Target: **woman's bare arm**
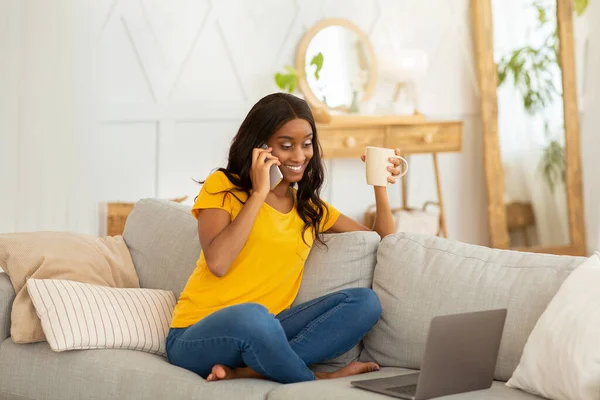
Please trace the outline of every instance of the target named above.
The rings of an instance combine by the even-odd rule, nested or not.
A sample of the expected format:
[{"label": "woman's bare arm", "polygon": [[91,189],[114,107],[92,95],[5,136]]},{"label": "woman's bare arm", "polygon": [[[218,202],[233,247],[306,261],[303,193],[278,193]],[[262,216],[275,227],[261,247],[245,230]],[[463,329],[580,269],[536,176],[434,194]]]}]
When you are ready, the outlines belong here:
[{"label": "woman's bare arm", "polygon": [[230,214],[226,211],[219,209],[207,209],[199,210],[198,215],[198,233],[200,242],[208,268],[215,276],[220,277],[224,276],[233,262],[244,247],[259,211],[264,200],[260,195],[252,194],[249,198],[236,218],[230,222]]}]

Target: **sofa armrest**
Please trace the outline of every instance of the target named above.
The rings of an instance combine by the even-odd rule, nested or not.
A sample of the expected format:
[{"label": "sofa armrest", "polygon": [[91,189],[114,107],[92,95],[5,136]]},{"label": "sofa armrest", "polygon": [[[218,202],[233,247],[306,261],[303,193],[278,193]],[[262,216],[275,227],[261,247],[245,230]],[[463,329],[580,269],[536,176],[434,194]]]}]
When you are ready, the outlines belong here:
[{"label": "sofa armrest", "polygon": [[6,273],[0,273],[0,343],[2,342],[10,336],[10,322],[12,306],[15,296],[15,292],[9,277]]}]

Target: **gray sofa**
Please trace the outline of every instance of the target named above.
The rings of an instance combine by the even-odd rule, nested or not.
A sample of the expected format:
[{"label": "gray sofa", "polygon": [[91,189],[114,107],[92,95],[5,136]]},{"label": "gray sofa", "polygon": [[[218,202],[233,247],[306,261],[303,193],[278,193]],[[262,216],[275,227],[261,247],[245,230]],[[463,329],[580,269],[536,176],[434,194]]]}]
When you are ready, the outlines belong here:
[{"label": "gray sofa", "polygon": [[[384,399],[388,397],[352,388],[349,380],[391,376],[419,368],[430,319],[436,315],[503,307],[509,309],[495,375],[496,380],[489,390],[442,397],[447,400],[540,399],[535,396],[506,387],[504,383],[517,365],[526,340],[535,323],[567,275],[582,262],[583,258],[500,251],[439,238],[410,234],[398,234],[387,237],[380,243],[377,235],[369,231],[327,236],[328,249],[317,245],[311,250],[297,303],[341,288],[357,286],[372,287],[380,297],[383,309],[381,320],[357,347],[338,358],[312,367],[318,370],[336,369],[354,359],[373,360],[384,366],[380,371],[349,378],[284,385],[264,380],[239,380],[208,383],[194,373],[171,365],[162,357],[134,350],[89,350],[54,353],[45,342],[18,346],[9,337],[10,313],[14,292],[6,274],[0,274],[0,399],[209,399]],[[178,295],[193,269],[200,250],[197,238],[196,223],[187,206],[155,200],[139,201],[127,222],[124,237],[131,253],[142,287],[168,289]]]}]

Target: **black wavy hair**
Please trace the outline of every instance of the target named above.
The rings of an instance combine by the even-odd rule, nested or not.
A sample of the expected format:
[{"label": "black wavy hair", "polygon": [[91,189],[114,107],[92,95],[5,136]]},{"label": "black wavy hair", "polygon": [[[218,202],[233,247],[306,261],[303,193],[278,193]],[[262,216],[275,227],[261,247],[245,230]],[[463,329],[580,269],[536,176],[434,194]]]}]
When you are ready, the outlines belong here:
[{"label": "black wavy hair", "polygon": [[[322,159],[322,150],[318,140],[317,131],[312,113],[306,101],[290,94],[284,93],[273,93],[264,97],[253,106],[245,118],[232,141],[229,153],[227,167],[217,169],[223,172],[236,188],[235,190],[244,192],[250,195],[252,184],[250,177],[253,149],[258,147],[267,142],[270,137],[287,122],[298,118],[306,121],[311,125],[313,136],[313,156],[306,167],[303,177],[297,184],[296,209],[304,224],[302,232],[303,240],[306,244],[305,232],[311,228],[315,240],[323,244],[322,234],[319,230],[322,220],[328,217],[326,208],[320,197],[320,193],[324,180],[324,169]],[[229,192],[239,201],[245,203],[230,190]]]}]

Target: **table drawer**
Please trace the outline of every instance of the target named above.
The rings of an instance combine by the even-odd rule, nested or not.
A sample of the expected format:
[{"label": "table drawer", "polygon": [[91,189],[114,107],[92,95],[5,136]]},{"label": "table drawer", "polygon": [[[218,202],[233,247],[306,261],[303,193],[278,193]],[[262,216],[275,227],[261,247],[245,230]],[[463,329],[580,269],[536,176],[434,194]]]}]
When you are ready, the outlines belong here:
[{"label": "table drawer", "polygon": [[381,128],[337,128],[331,129],[321,129],[318,131],[319,135],[319,140],[323,149],[324,158],[350,158],[359,157],[364,154],[366,146],[383,147],[384,143],[385,129]]},{"label": "table drawer", "polygon": [[390,148],[399,148],[403,154],[410,154],[442,152],[453,152],[460,151],[462,146],[462,122],[450,122],[448,123],[426,124],[417,126],[413,125],[409,125],[403,126],[399,125],[390,127],[385,137],[384,146]]}]

